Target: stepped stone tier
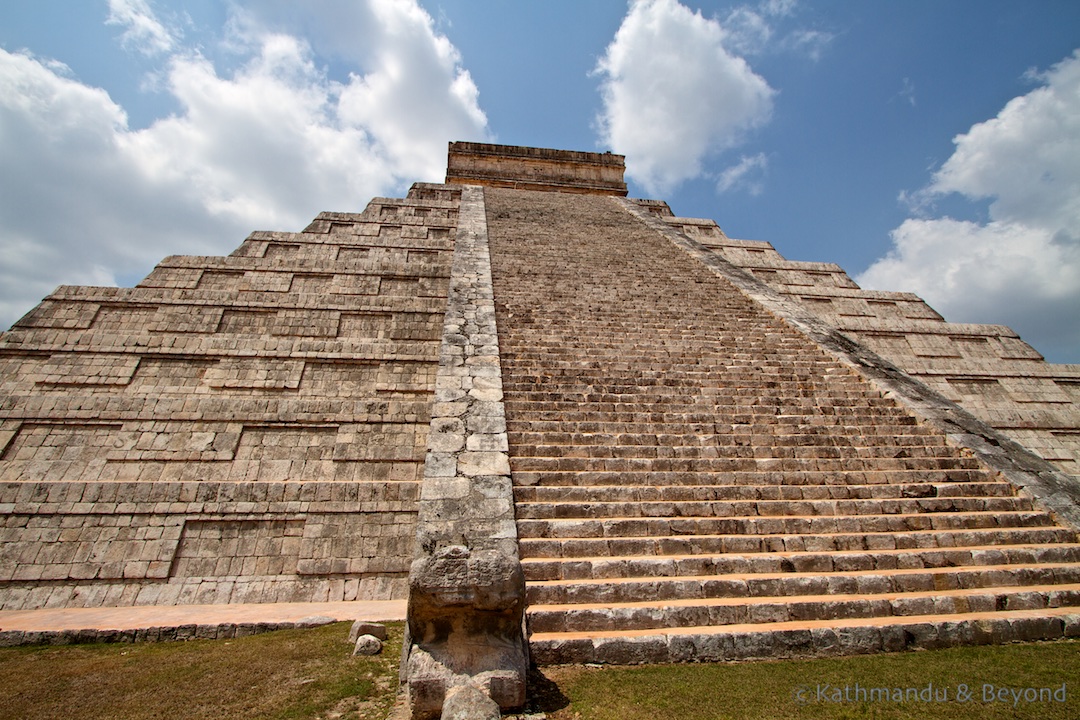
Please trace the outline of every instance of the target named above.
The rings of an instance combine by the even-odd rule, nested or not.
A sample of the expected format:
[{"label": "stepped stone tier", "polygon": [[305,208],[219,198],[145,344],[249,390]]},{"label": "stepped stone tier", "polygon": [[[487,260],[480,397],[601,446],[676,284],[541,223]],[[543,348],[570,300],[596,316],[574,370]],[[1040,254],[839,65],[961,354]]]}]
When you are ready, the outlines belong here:
[{"label": "stepped stone tier", "polygon": [[302,232],[255,232],[229,257],[169,257],[135,288],[60,287],[0,338],[0,597],[3,608],[410,598],[404,670],[416,718],[438,717],[447,691],[465,683],[479,687],[504,708],[522,704],[527,663],[717,660],[850,653],[1080,635],[1080,365],[1051,365],[1006,327],[947,323],[914,294],[862,290],[835,264],[786,261],[769,243],[729,239],[712,220],[677,217],[661,200],[626,200],[622,156],[452,142],[446,184],[415,183],[405,199],[375,198],[362,213],[322,213]]}]

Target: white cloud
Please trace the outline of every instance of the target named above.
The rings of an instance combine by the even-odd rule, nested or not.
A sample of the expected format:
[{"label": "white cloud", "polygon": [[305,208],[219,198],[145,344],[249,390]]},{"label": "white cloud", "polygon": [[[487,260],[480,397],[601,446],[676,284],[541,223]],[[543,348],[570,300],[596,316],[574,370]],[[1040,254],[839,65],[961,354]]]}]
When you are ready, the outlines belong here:
[{"label": "white cloud", "polygon": [[727,37],[725,43],[729,50],[741,54],[754,54],[762,52],[774,35],[774,30],[766,15],[748,6],[739,6],[731,10],[722,24]]},{"label": "white cloud", "polygon": [[912,195],[923,208],[933,198],[956,192],[972,200],[991,199],[988,223],[963,222],[948,217],[908,219],[892,233],[894,248],[857,279],[863,286],[916,291],[952,321],[1008,323],[1037,348],[1080,361],[1080,55],[1079,51],[1041,76],[1042,86],[1009,102],[996,117],[976,125],[955,139],[956,151],[934,175],[928,187]]},{"label": "white cloud", "polygon": [[722,193],[735,189],[742,189],[755,196],[761,194],[764,188],[764,182],[763,177],[768,165],[768,160],[764,152],[751,156],[743,156],[738,164],[727,168],[721,173],[717,183],[717,192]]},{"label": "white cloud", "polygon": [[602,78],[603,109],[598,124],[602,142],[615,151],[626,155],[627,173],[653,194],[664,195],[684,180],[702,175],[705,156],[737,145],[747,131],[768,121],[774,93],[765,80],[753,72],[745,60],[732,54],[724,45],[731,36],[720,23],[691,11],[674,0],[634,0],[617,33],[595,70]]},{"label": "white cloud", "polygon": [[794,25],[794,19],[798,13],[797,0],[766,0],[755,5],[740,5],[731,9],[721,23],[727,35],[725,45],[729,51],[744,55],[756,55],[771,52],[794,53],[817,61],[826,47],[834,38],[832,33]]},{"label": "white cloud", "polygon": [[[195,50],[177,48],[167,57],[160,86],[173,97],[181,110],[138,131],[129,128],[125,112],[103,91],[61,74],[62,69],[24,54],[0,53],[0,204],[0,325],[8,325],[59,284],[113,284],[117,278],[144,274],[166,253],[225,254],[254,229],[300,229],[320,210],[359,211],[372,196],[400,192],[409,180],[439,181],[443,177],[447,141],[486,138],[486,119],[479,107],[477,90],[449,41],[434,32],[430,18],[411,0],[348,3],[353,12],[331,18],[335,3],[288,4],[289,11],[307,19],[295,27],[339,33],[341,53],[348,50],[345,37],[365,38],[366,56],[355,50],[347,59],[355,70],[344,83],[332,81],[317,63],[308,40],[274,24],[273,5],[235,6],[234,26],[246,28],[230,40],[242,59],[237,69],[224,74]],[[127,2],[123,8],[149,12],[145,3]]]},{"label": "white cloud", "polygon": [[0,323],[7,326],[61,282],[115,284],[115,276],[151,262],[147,235],[156,235],[164,245],[190,251],[209,248],[197,239],[214,231],[199,208],[180,196],[166,198],[167,191],[183,191],[178,187],[150,188],[143,180],[140,165],[120,144],[127,134],[127,115],[103,91],[62,76],[32,57],[0,51],[0,167],[0,259]]},{"label": "white cloud", "polygon": [[109,14],[107,24],[121,26],[125,28],[121,38],[123,46],[138,50],[145,55],[151,56],[172,51],[175,47],[178,40],[176,34],[159,21],[145,0],[109,0]]},{"label": "white cloud", "polygon": [[826,48],[835,38],[834,34],[826,31],[810,29],[797,29],[784,36],[780,44],[782,49],[797,54],[803,55],[816,62],[820,59]]}]

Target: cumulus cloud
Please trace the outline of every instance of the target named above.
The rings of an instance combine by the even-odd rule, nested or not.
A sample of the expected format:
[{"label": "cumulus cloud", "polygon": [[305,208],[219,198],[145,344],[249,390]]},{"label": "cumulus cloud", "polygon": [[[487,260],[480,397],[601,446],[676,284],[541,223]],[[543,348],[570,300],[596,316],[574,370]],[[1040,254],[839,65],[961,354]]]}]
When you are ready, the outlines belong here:
[{"label": "cumulus cloud", "polygon": [[1007,103],[995,118],[979,123],[955,139],[956,150],[915,198],[925,208],[935,199],[955,192],[971,200],[990,200],[988,220],[985,224],[948,218],[910,218],[892,232],[893,249],[856,279],[866,287],[910,290],[918,293],[951,320],[961,322],[999,322],[1011,325],[1029,342],[1049,355],[1080,363],[1080,55],[1080,50],[1039,77],[1040,87]]},{"label": "cumulus cloud", "polygon": [[0,50],[0,164],[6,169],[0,176],[0,321],[5,327],[61,282],[84,284],[115,284],[116,275],[151,260],[146,256],[148,232],[160,236],[163,242],[188,250],[206,246],[196,239],[213,231],[199,207],[184,200],[184,193],[167,200],[164,190],[183,191],[177,187],[154,190],[145,183],[139,161],[123,150],[122,142],[128,135],[126,113],[103,92],[56,73],[58,69],[29,56]]},{"label": "cumulus cloud", "polygon": [[682,181],[702,175],[705,157],[737,145],[749,130],[766,122],[770,118],[774,91],[763,78],[753,72],[748,63],[725,46],[733,37],[718,20],[705,18],[673,0],[635,0],[595,71],[601,77],[602,111],[597,123],[602,143],[615,151],[626,155],[627,173],[652,194],[665,195]]},{"label": "cumulus cloud", "polygon": [[353,73],[341,89],[337,107],[342,122],[367,129],[378,148],[405,177],[434,177],[443,173],[447,139],[474,139],[482,137],[487,120],[479,105],[478,90],[454,45],[435,31],[432,18],[413,0],[370,0],[361,3],[350,0],[309,0],[301,4],[288,0],[265,0],[240,9],[234,16],[233,29],[243,44],[258,43],[262,37],[291,32],[298,28],[321,53],[367,70],[363,74]]},{"label": "cumulus cloud", "polygon": [[[234,5],[232,48],[242,61],[227,73],[193,49],[173,46],[163,64],[161,85],[181,110],[140,130],[130,129],[125,112],[103,90],[81,83],[52,62],[0,50],[0,220],[0,325],[8,325],[59,284],[114,284],[117,278],[143,275],[165,253],[226,254],[254,229],[301,229],[319,210],[359,210],[370,197],[402,190],[407,180],[441,180],[448,140],[486,138],[486,120],[478,105],[478,92],[451,43],[434,31],[431,19],[411,0],[379,0],[348,4],[325,2]],[[114,0],[110,20],[126,27],[122,41],[165,49],[154,17],[144,0]],[[308,36],[293,33],[306,27],[312,32],[338,33],[336,46],[354,70],[345,81],[332,81],[317,60]],[[279,19],[290,12],[308,18],[290,31]],[[365,54],[347,48],[349,36],[364,39]],[[352,12],[330,17],[339,6]]]}]

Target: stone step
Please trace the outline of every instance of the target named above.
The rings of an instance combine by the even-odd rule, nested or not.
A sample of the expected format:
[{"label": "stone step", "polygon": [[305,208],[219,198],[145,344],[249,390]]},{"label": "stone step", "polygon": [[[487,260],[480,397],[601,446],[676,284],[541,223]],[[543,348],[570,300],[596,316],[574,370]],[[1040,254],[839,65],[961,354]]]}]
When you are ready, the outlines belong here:
[{"label": "stone step", "polygon": [[[619,343],[617,347],[566,347],[549,346],[538,350],[507,349],[502,356],[506,361],[504,367],[512,371],[511,381],[525,387],[540,387],[583,380],[599,385],[676,386],[686,378],[702,379],[705,387],[724,387],[737,390],[738,386],[717,384],[715,380],[718,374],[743,378],[756,383],[773,383],[769,387],[777,387],[781,382],[800,388],[834,388],[860,392],[874,397],[874,390],[860,381],[856,375],[831,365],[819,357],[805,360],[789,359],[774,361],[765,355],[753,360],[725,348],[722,355],[713,355],[717,344],[700,343],[700,350],[690,348],[690,353],[668,352],[655,348]],[[651,362],[657,358],[665,358],[666,365]]]},{"label": "stone step", "polygon": [[[596,369],[609,366],[650,369],[659,368],[717,370],[745,374],[757,378],[808,370],[807,379],[820,379],[824,377],[845,377],[844,371],[821,361],[821,356],[815,353],[803,359],[761,341],[752,328],[749,337],[737,328],[727,336],[705,332],[691,336],[673,337],[668,328],[646,323],[625,332],[605,334],[603,326],[593,323],[588,319],[575,318],[563,324],[572,337],[580,339],[583,324],[597,331],[597,336],[589,338],[589,343],[570,347],[559,334],[541,332],[530,335],[531,346],[523,347],[511,342],[504,354],[512,367],[535,366],[538,374],[550,368],[554,370]],[[668,359],[668,366],[651,362],[658,359]],[[553,326],[559,321],[552,317],[544,322]],[[642,338],[650,330],[656,331],[653,338]],[[755,359],[771,364],[754,365]],[[741,340],[748,347],[738,347]],[[806,347],[792,349],[798,352]]]},{"label": "stone step", "polygon": [[529,503],[569,503],[592,502],[600,497],[606,502],[697,502],[722,501],[898,499],[903,498],[997,498],[1012,497],[1015,491],[1011,485],[1005,482],[925,483],[845,485],[631,485],[616,484],[596,485],[551,485],[515,486],[514,495],[519,507]]},{"label": "stone step", "polygon": [[[879,418],[877,422],[866,416],[829,414],[807,415],[774,414],[766,417],[770,423],[743,424],[733,428],[732,423],[716,423],[714,416],[700,422],[681,422],[669,421],[661,425],[649,420],[634,422],[605,418],[584,421],[549,419],[517,415],[508,417],[509,435],[532,432],[548,434],[597,433],[623,434],[667,433],[676,435],[713,434],[731,435],[737,433],[746,435],[791,433],[796,432],[804,434],[816,433],[829,434],[839,431],[834,428],[842,428],[844,433],[855,434],[859,436],[916,436],[930,438],[936,437],[931,430],[915,424],[913,419],[900,417]],[[905,424],[904,419],[912,420]]]},{"label": "stone step", "polygon": [[907,515],[921,513],[1016,512],[1032,510],[1031,499],[1016,497],[983,498],[979,497],[946,498],[822,500],[789,500],[641,501],[607,501],[601,491],[593,502],[516,502],[518,520],[627,518],[738,517],[777,517],[798,516]]},{"label": "stone step", "polygon": [[644,577],[530,581],[527,587],[527,601],[530,606],[635,602],[647,597],[651,601],[726,598],[782,597],[808,595],[873,594],[1015,586],[1070,584],[1080,584],[1080,562],[1068,563],[1015,564],[957,567],[854,571],[709,574],[668,577]]},{"label": "stone step", "polygon": [[[511,444],[513,455],[521,460],[535,458],[550,459],[573,458],[604,459],[620,458],[641,459],[693,459],[730,461],[762,458],[765,451],[760,447],[728,441],[728,442],[693,444],[678,443],[658,444],[547,444],[543,445]],[[944,446],[913,445],[903,446],[883,443],[876,445],[861,446],[833,444],[774,445],[768,448],[768,459],[803,460],[938,460],[948,463],[957,463],[958,456],[954,449]]]},{"label": "stone step", "polygon": [[774,415],[778,408],[813,408],[812,398],[822,405],[874,405],[874,403],[861,401],[880,397],[866,392],[833,390],[821,391],[813,397],[800,395],[796,390],[765,386],[752,396],[744,393],[728,394],[721,388],[711,388],[689,383],[684,385],[644,386],[600,386],[585,384],[568,385],[560,388],[551,387],[523,389],[512,384],[503,388],[514,393],[514,402],[521,404],[559,402],[574,403],[624,403],[643,402],[650,405],[691,405],[710,402],[721,408],[739,408],[752,407],[772,409]]},{"label": "stone step", "polygon": [[783,552],[766,552],[743,554],[690,554],[659,556],[614,556],[551,558],[523,558],[522,565],[527,582],[659,577],[667,578],[684,576],[763,573],[886,571],[902,569],[947,568],[993,565],[1080,562],[1080,542],[1056,543],[861,551]]},{"label": "stone step", "polygon": [[[734,356],[730,349],[702,343],[698,348],[682,347],[673,352],[631,344],[614,344],[602,348],[567,347],[560,348],[548,347],[537,350],[514,351],[509,345],[501,356],[515,390],[527,391],[581,386],[673,388],[695,384],[705,390],[715,390],[729,396],[746,395],[744,387],[774,391],[784,389],[794,396],[833,391],[880,399],[885,397],[875,387],[863,383],[856,375],[813,361],[784,360],[781,364],[758,366],[752,358]],[[745,384],[718,382],[722,378],[736,378]]]},{"label": "stone step", "polygon": [[[713,420],[742,415],[774,417],[778,415],[813,416],[830,414],[843,415],[849,408],[861,410],[860,415],[873,417],[870,408],[877,409],[868,399],[820,398],[815,401],[808,399],[804,402],[772,405],[763,403],[760,397],[747,397],[738,403],[721,403],[712,398],[700,397],[689,397],[679,402],[642,395],[590,397],[583,394],[570,397],[562,395],[546,399],[528,400],[515,395],[507,398],[507,405],[517,414],[529,415],[535,413],[566,413],[572,420],[578,413],[602,413],[605,419],[617,419],[619,413],[662,413],[665,417],[677,418],[682,414],[709,413]],[[880,410],[895,409],[890,405],[881,405]],[[887,418],[891,413],[883,412]],[[827,406],[832,412],[824,411]]]},{"label": "stone step", "polygon": [[613,458],[553,458],[524,456],[511,452],[511,466],[514,471],[554,470],[575,472],[596,471],[623,472],[646,471],[671,472],[702,472],[715,473],[770,470],[783,472],[814,471],[818,472],[932,470],[979,469],[978,461],[972,458],[787,458],[763,455],[772,450],[764,449],[762,457],[744,458],[639,458],[635,457]]},{"label": "stone step", "polygon": [[660,487],[719,485],[758,486],[811,486],[880,485],[891,484],[904,485],[929,483],[942,484],[963,484],[986,481],[991,478],[985,470],[977,469],[861,471],[805,470],[783,472],[775,469],[722,472],[647,469],[643,470],[593,471],[575,471],[550,468],[533,471],[514,468],[513,477],[515,485],[524,486],[570,487],[611,485],[637,487],[652,485]]},{"label": "stone step", "polygon": [[841,656],[920,649],[937,649],[961,645],[980,645],[1080,637],[1080,613],[1073,605],[1035,610],[1007,610],[944,615],[937,614],[779,622],[768,624],[738,624],[657,629],[551,633],[534,632],[530,637],[530,657],[539,665],[594,663],[628,664],[684,662],[711,662]]},{"label": "stone step", "polygon": [[749,446],[756,441],[767,441],[771,447],[838,447],[844,449],[881,447],[886,440],[889,446],[900,448],[948,448],[945,436],[893,433],[886,437],[867,436],[857,432],[855,428],[842,430],[824,428],[805,430],[795,433],[769,433],[766,438],[754,437],[755,433],[721,433],[713,429],[688,432],[670,433],[659,430],[652,432],[570,432],[566,431],[526,432],[508,432],[508,440],[512,446],[522,448],[549,446],[572,447],[651,447],[699,447],[722,446],[727,450],[732,446]]},{"label": "stone step", "polygon": [[[507,400],[509,429],[513,431],[527,430],[532,427],[560,423],[564,430],[578,428],[584,431],[600,426],[622,428],[630,432],[676,432],[687,426],[706,426],[727,432],[766,433],[774,432],[774,428],[796,424],[829,426],[840,425],[868,434],[889,435],[885,432],[878,433],[874,416],[847,412],[844,408],[824,407],[798,414],[787,412],[754,412],[753,408],[742,408],[719,417],[715,406],[691,412],[653,411],[642,405],[625,405],[600,411],[595,409],[584,411],[577,404],[571,409],[532,409],[526,412],[514,408],[512,400]],[[884,415],[878,419],[881,425],[904,425],[903,416]]]},{"label": "stone step", "polygon": [[1048,513],[1032,511],[996,512],[988,511],[915,513],[853,516],[801,516],[797,515],[766,517],[758,516],[650,518],[630,517],[616,517],[597,519],[522,519],[517,522],[520,539],[545,538],[569,539],[578,538],[669,537],[674,536],[736,534],[746,536],[783,534],[788,535],[810,534],[906,532],[916,530],[945,530],[1055,526]]},{"label": "stone step", "polygon": [[859,552],[904,549],[941,549],[993,545],[1068,543],[1076,542],[1077,534],[1065,528],[1052,526],[1021,528],[991,528],[952,530],[920,530],[893,532],[784,533],[761,535],[732,534],[634,537],[522,538],[519,542],[521,558],[562,558],[688,555],[732,553],[813,552],[852,551]]},{"label": "stone step", "polygon": [[527,609],[528,626],[533,633],[562,632],[592,632],[608,630],[639,630],[746,624],[764,624],[849,618],[913,616],[938,616],[1002,610],[1040,610],[1067,606],[1080,608],[1080,584],[1069,584],[981,587],[964,589],[874,593],[869,595],[833,593],[792,597],[730,597],[593,604],[558,605],[532,605]]},{"label": "stone step", "polygon": [[520,397],[528,398],[532,395],[593,393],[612,394],[648,394],[655,397],[690,394],[720,398],[744,398],[750,396],[749,390],[754,390],[757,397],[773,397],[798,402],[797,398],[826,397],[867,398],[881,398],[880,392],[863,384],[851,381],[811,381],[789,374],[764,376],[760,373],[743,373],[740,384],[716,382],[717,373],[722,370],[726,380],[732,377],[730,370],[722,366],[707,370],[692,371],[671,368],[663,374],[650,377],[644,374],[649,366],[644,365],[621,377],[606,368],[594,370],[577,370],[560,374],[530,375],[527,368],[522,368],[522,372],[508,380],[504,387]]}]

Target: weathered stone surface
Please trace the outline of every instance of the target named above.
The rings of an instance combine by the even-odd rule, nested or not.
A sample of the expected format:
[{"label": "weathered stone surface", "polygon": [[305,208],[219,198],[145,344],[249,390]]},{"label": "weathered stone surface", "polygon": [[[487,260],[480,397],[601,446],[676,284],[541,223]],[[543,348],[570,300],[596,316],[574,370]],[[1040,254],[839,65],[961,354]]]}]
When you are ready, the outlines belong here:
[{"label": "weathered stone surface", "polygon": [[382,641],[386,641],[388,636],[385,625],[361,620],[357,620],[351,625],[348,642],[353,645],[361,635],[372,635]]},{"label": "weathered stone surface", "polygon": [[447,182],[498,187],[520,187],[567,192],[626,195],[627,189],[623,181],[624,157],[619,155],[464,142],[452,142],[449,147]]},{"label": "weathered stone surface", "polygon": [[467,394],[453,404],[433,404],[428,457],[421,496],[415,558],[410,569],[408,622],[410,643],[406,646],[403,676],[408,681],[412,715],[417,720],[440,717],[449,693],[464,684],[492,699],[497,707],[512,708],[524,703],[527,650],[523,634],[524,578],[518,555],[506,435],[488,254],[483,193],[479,188],[467,187],[462,192],[461,211],[436,386],[467,389]]},{"label": "weathered stone surface", "polygon": [[352,654],[356,655],[373,656],[381,653],[383,645],[382,640],[374,635],[364,634],[357,637]]},{"label": "weathered stone surface", "polygon": [[498,720],[501,716],[500,708],[488,695],[472,685],[464,685],[452,688],[447,694],[440,720]]},{"label": "weathered stone surface", "polygon": [[[713,222],[674,217],[662,204],[494,188],[486,192],[506,415],[520,544],[526,570],[531,646],[537,661],[725,660],[876,652],[981,642],[984,636],[967,617],[1001,611],[1009,634],[1053,635],[1056,628],[1023,617],[1074,603],[1070,584],[1080,578],[1080,551],[1066,511],[1053,516],[1040,504],[1052,496],[1034,490],[1045,468],[951,406],[736,267],[740,263],[777,273],[790,293],[836,297],[851,286],[833,265],[754,260],[763,244],[728,240]],[[1059,560],[1071,568],[1064,575],[1052,567]]]},{"label": "weathered stone surface", "polygon": [[[465,144],[452,148],[449,177],[465,185],[415,185],[405,200],[376,198],[363,213],[323,213],[302,233],[254,233],[230,258],[168,257],[136,288],[60,288],[0,339],[0,607],[346,600],[411,595],[404,667],[416,717],[439,717],[449,692],[468,684],[506,708],[522,703],[529,649],[522,631],[527,601],[536,661],[707,661],[888,651],[1076,635],[1080,580],[1078,485],[1080,368],[1048,365],[1006,327],[948,324],[914,295],[861,290],[834,264],[786,261],[768,243],[732,240],[713,221],[676,217],[662,201],[624,201],[619,156]],[[237,637],[276,628],[272,623],[0,635],[0,642],[117,642]]]},{"label": "weathered stone surface", "polygon": [[[456,224],[459,188],[420,184],[404,199],[375,199],[363,213],[323,213],[303,233],[256,232],[229,257],[169,257],[135,288],[61,287],[0,338],[4,381],[0,435],[0,608],[403,598],[415,534],[415,524]],[[448,452],[464,449],[463,423],[436,438]]]}]

